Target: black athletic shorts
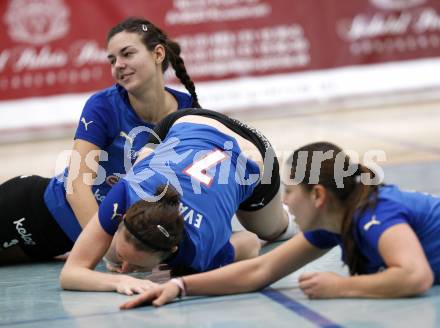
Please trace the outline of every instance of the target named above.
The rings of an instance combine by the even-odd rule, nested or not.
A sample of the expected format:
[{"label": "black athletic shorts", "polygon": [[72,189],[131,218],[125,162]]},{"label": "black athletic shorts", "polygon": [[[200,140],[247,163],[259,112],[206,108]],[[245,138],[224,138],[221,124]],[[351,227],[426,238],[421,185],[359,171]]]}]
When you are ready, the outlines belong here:
[{"label": "black athletic shorts", "polygon": [[279,164],[273,148],[267,138],[256,129],[249,126],[244,123],[220,113],[211,110],[190,108],[176,111],[167,116],[156,125],[154,131],[160,140],[157,140],[156,136],[152,133],[148,143],[157,144],[165,138],[170,128],[176,120],[184,116],[191,115],[198,115],[214,119],[220,122],[233,131],[254,144],[260,152],[264,160],[264,173],[259,183],[255,188],[253,194],[244,202],[238,207],[242,210],[249,211],[254,211],[262,208],[272,200],[280,189],[280,181]]},{"label": "black athletic shorts", "polygon": [[50,180],[42,177],[33,175],[34,176],[26,176],[16,177],[0,185],[0,247],[4,249],[17,245],[33,260],[47,260],[71,250],[73,243],[65,234],[59,226],[47,208],[44,201],[44,192]]}]

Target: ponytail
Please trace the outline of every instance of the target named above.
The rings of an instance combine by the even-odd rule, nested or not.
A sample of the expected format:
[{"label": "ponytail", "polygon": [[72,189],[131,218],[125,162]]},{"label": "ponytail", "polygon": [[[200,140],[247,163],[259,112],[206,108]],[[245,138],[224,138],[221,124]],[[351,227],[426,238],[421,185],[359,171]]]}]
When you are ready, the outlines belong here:
[{"label": "ponytail", "polygon": [[[364,267],[365,259],[357,245],[354,235],[357,219],[363,212],[369,208],[374,208],[377,202],[379,183],[372,185],[364,185],[361,180],[361,174],[368,174],[373,179],[377,178],[374,172],[365,167],[360,164],[353,164],[341,148],[331,143],[325,142],[317,142],[309,144],[298,149],[291,155],[292,162],[287,164],[291,165],[290,178],[292,181],[296,181],[308,190],[312,189],[314,185],[319,184],[325,187],[328,191],[332,193],[337,200],[341,202],[346,210],[343,217],[341,231],[341,236],[344,248],[344,260],[348,266],[351,274],[357,274],[364,273],[365,269]],[[314,153],[317,152],[323,160],[317,165],[313,163]],[[296,171],[300,169],[305,171],[301,181],[297,181]],[[354,172],[352,175],[345,175],[346,172]],[[356,166],[353,171],[353,166]]]},{"label": "ponytail", "polygon": [[364,185],[360,180],[360,174],[364,173],[369,174],[374,176],[374,173],[366,167],[359,165],[358,171],[356,173],[357,184],[351,192],[349,196],[344,202],[346,209],[342,223],[341,234],[341,238],[343,242],[345,253],[345,261],[349,269],[351,275],[365,273],[365,269],[364,265],[366,261],[358,246],[354,237],[357,221],[361,214],[368,209],[376,207],[378,195],[378,185]]}]

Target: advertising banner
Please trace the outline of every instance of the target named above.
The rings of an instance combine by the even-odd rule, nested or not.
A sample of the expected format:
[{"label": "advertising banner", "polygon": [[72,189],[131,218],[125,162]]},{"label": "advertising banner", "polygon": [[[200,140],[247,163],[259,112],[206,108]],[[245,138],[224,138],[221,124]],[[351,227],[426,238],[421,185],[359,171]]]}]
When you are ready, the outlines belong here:
[{"label": "advertising banner", "polygon": [[[106,34],[110,28],[128,16],[140,16],[150,20],[180,43],[184,60],[190,75],[196,83],[306,72],[358,65],[364,65],[440,57],[440,2],[433,0],[360,0],[356,1],[320,0],[128,0],[3,0],[0,4],[0,101],[62,94],[90,92],[113,84],[106,52]],[[168,83],[177,83],[173,74],[168,74]]]}]

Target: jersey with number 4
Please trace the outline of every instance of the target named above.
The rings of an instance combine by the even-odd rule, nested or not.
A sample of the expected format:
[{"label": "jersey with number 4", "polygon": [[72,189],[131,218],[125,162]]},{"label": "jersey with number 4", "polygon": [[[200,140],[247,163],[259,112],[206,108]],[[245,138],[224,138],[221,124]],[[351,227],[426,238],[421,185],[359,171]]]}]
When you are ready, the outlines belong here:
[{"label": "jersey with number 4", "polygon": [[156,188],[161,185],[171,185],[181,194],[180,212],[184,220],[185,233],[178,250],[177,256],[171,260],[170,265],[187,267],[197,271],[204,271],[216,268],[233,262],[235,254],[232,246],[229,241],[232,233],[231,220],[241,203],[250,197],[259,179],[260,174],[258,165],[243,155],[235,139],[208,125],[178,122],[172,126],[163,142],[148,156],[135,165],[131,171],[112,189],[100,207],[99,219],[104,230],[114,235],[122,216],[130,206],[140,200],[157,201]]}]

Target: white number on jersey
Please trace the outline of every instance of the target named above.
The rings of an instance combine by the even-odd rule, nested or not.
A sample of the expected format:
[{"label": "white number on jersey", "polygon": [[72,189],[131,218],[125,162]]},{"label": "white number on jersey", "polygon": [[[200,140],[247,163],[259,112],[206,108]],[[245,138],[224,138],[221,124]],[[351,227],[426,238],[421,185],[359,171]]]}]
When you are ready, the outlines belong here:
[{"label": "white number on jersey", "polygon": [[200,160],[196,161],[186,169],[185,168],[184,173],[199,181],[204,184],[208,186],[211,184],[213,178],[205,173],[210,168],[216,165],[222,161],[227,157],[222,150],[217,150],[210,153],[206,156]]}]

